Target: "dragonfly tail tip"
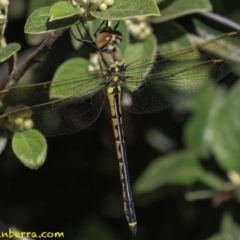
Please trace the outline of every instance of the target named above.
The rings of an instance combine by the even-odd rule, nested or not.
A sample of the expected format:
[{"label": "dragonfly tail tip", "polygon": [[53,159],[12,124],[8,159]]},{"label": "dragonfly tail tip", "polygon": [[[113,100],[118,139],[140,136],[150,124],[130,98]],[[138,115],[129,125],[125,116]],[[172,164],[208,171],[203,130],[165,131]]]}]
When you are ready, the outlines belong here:
[{"label": "dragonfly tail tip", "polygon": [[133,237],[135,237],[137,233],[137,226],[136,225],[134,226],[130,226],[130,229]]}]

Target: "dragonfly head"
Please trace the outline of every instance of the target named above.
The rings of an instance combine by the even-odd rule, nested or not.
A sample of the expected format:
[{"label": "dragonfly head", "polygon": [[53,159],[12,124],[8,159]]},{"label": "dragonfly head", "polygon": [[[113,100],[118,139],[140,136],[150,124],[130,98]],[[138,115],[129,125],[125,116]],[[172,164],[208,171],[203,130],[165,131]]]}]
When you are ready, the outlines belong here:
[{"label": "dragonfly head", "polygon": [[104,47],[109,44],[120,44],[122,40],[122,34],[118,31],[115,29],[110,28],[112,27],[106,27],[102,29],[96,39],[96,45],[98,49],[102,49]]}]

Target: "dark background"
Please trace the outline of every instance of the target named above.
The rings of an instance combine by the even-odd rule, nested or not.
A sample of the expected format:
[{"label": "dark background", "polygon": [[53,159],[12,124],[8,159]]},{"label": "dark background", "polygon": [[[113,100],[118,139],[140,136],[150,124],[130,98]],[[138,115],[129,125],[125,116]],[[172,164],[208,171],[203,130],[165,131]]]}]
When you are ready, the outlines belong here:
[{"label": "dark background", "polygon": [[[0,157],[0,221],[8,227],[14,226],[23,231],[31,231],[39,233],[46,231],[53,232],[57,231],[65,233],[65,239],[132,239],[128,226],[123,215],[122,196],[114,140],[108,103],[106,102],[98,119],[88,128],[70,135],[48,138],[48,152],[45,164],[37,171],[26,168],[15,156],[11,148],[11,140],[9,140],[6,148]],[[217,208],[213,208],[210,200],[187,202],[184,198],[185,186],[166,186],[146,196],[134,196],[136,210],[138,222],[138,234],[136,239],[167,240],[203,240],[218,232],[221,218],[226,208],[233,211],[238,205],[233,201],[224,204]],[[151,128],[159,130],[175,142],[175,150],[184,148],[182,137],[182,129],[190,113],[184,113],[176,119],[172,108],[150,115],[135,115],[123,110],[123,118],[131,182],[133,183],[153,159],[163,154],[150,146],[146,139],[146,132]],[[49,81],[57,67],[64,59],[81,53],[82,56],[88,57],[88,51],[83,48],[76,53],[71,45],[69,33],[66,32],[53,46],[51,52],[43,61],[39,69],[35,71],[34,76],[42,81]],[[19,57],[21,62],[34,48],[27,43],[24,28],[27,15],[27,1],[23,1],[24,6],[22,13],[16,16],[12,14],[7,25],[6,36],[8,42],[19,42],[22,47]],[[224,15],[230,14],[240,8],[238,1],[212,1],[215,5],[214,11]],[[187,28],[191,28],[190,22],[193,15],[187,15],[176,20]],[[6,75],[6,65],[2,69],[1,76]],[[214,161],[211,166],[216,167]]]}]

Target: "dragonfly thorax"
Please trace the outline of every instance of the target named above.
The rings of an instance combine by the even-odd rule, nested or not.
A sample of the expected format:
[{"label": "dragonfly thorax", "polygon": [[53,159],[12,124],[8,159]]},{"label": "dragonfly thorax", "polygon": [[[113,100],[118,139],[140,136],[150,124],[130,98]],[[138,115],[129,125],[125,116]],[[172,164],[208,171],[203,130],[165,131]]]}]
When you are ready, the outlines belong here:
[{"label": "dragonfly thorax", "polygon": [[114,74],[121,72],[121,73],[125,72],[126,68],[121,52],[117,49],[113,42],[110,42],[101,49],[99,51],[99,61],[102,71],[106,72],[109,74]]},{"label": "dragonfly thorax", "polygon": [[110,67],[107,71],[105,75],[106,85],[111,86],[113,83],[113,85],[118,84],[116,85],[120,84],[120,85],[124,82],[125,82],[126,77],[125,76],[125,71],[126,67],[124,63],[123,65],[118,65]]}]

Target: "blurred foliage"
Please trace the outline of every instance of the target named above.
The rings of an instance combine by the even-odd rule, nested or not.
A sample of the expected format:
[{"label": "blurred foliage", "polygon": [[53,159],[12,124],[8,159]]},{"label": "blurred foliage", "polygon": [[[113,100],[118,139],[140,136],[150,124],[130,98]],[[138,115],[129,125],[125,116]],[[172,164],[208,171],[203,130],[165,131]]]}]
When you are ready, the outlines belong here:
[{"label": "blurred foliage", "polygon": [[[135,206],[139,225],[137,239],[202,240],[239,239],[240,207],[240,174],[239,153],[240,131],[239,112],[240,100],[239,95],[240,87],[236,69],[235,74],[228,75],[217,85],[209,88],[190,99],[170,109],[150,115],[136,115],[123,111],[123,117],[131,179],[133,183]],[[48,139],[48,150],[46,163],[36,172],[25,167],[17,160],[12,151],[10,142],[6,146],[6,138],[0,135],[0,184],[2,195],[0,202],[0,217],[3,222],[22,230],[35,232],[56,231],[65,232],[65,239],[132,239],[123,215],[121,192],[109,108],[106,103],[98,120],[88,128],[78,133]],[[148,55],[153,55],[157,48],[159,52],[175,50],[213,37],[225,32],[240,31],[240,1],[206,0],[166,0],[156,2],[161,13],[161,17],[148,15],[145,22],[154,34],[142,39],[142,31],[138,32],[123,30],[124,39],[121,50],[127,63]],[[38,8],[50,6],[59,1],[11,0],[8,11],[8,23],[4,34],[7,46],[15,46],[4,51],[3,60],[16,53],[20,46],[7,44],[17,41],[22,47],[18,57],[19,62],[26,60],[32,50],[32,46],[40,43],[46,35],[27,36],[24,32],[24,27],[29,16]],[[82,45],[71,44],[72,40],[66,32],[53,46],[49,54],[42,62],[27,72],[18,84],[25,84],[49,81],[62,62],[80,56],[86,59],[95,52]],[[99,18],[105,19],[111,15],[112,19],[126,19],[130,13],[137,17],[141,9],[136,7],[139,1],[131,1],[131,6],[126,5],[130,1],[123,1],[129,11],[118,13],[122,2],[116,0],[116,11],[94,12]],[[7,71],[7,64],[1,64],[1,78],[0,86],[4,86],[4,75]],[[90,33],[94,32],[99,23],[89,22]],[[40,22],[35,22],[42,32],[48,32],[42,28],[45,18]],[[240,63],[239,52],[234,59]],[[130,24],[138,24],[138,20],[134,20]],[[150,3],[149,12],[154,11]]]}]

